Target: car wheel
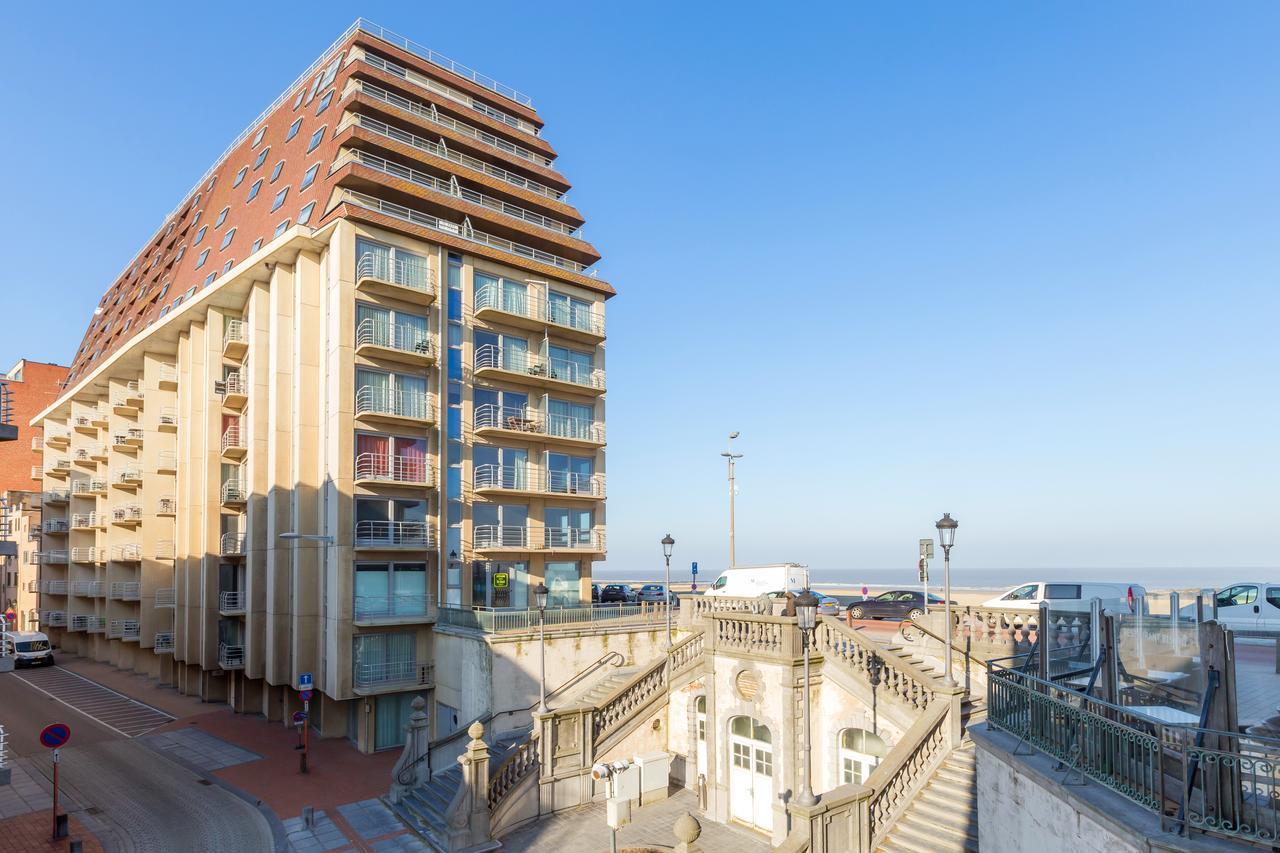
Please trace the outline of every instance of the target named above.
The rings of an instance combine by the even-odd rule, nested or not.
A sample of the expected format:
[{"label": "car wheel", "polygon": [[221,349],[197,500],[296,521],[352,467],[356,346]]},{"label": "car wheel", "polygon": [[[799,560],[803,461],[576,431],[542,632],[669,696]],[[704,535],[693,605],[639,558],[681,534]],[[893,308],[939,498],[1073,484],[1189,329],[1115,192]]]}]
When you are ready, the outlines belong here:
[{"label": "car wheel", "polygon": [[924,610],[920,608],[912,608],[907,615],[911,621],[917,621],[922,618],[925,614]]},{"label": "car wheel", "polygon": [[864,612],[862,607],[856,606],[851,606],[848,611],[851,619],[860,620],[864,618]]}]

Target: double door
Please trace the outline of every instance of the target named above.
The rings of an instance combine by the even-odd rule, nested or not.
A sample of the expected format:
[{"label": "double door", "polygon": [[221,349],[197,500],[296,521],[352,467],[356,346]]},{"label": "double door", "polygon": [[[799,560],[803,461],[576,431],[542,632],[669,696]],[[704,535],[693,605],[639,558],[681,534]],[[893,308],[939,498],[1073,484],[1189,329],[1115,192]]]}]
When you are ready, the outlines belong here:
[{"label": "double door", "polygon": [[730,817],[765,831],[771,831],[773,824],[773,757],[770,732],[767,726],[749,717],[735,717],[730,722],[729,744],[730,752],[729,784],[730,788]]}]

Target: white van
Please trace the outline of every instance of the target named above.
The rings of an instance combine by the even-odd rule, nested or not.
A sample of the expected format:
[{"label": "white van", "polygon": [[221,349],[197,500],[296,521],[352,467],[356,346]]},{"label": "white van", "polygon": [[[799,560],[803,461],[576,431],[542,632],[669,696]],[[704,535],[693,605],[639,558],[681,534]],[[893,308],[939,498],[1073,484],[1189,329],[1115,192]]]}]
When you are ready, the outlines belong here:
[{"label": "white van", "polygon": [[807,566],[796,563],[755,566],[740,566],[728,569],[720,575],[704,594],[708,595],[753,597],[786,590],[800,590],[809,588],[809,575]]},{"label": "white van", "polygon": [[1092,598],[1101,598],[1103,608],[1116,612],[1131,612],[1137,599],[1145,594],[1145,588],[1139,584],[1121,583],[1056,581],[1052,582],[1030,582],[1013,588],[1001,595],[985,602],[982,606],[991,608],[1036,610],[1042,602],[1048,602],[1050,607],[1074,610],[1088,610]]},{"label": "white van", "polygon": [[1253,629],[1280,629],[1280,583],[1240,582],[1230,584],[1218,591],[1215,596],[1218,621],[1226,627],[1234,630]]},{"label": "white van", "polygon": [[54,665],[54,659],[52,647],[46,635],[40,632],[28,631],[24,632],[0,632],[0,653],[14,659],[15,667],[29,666]]}]

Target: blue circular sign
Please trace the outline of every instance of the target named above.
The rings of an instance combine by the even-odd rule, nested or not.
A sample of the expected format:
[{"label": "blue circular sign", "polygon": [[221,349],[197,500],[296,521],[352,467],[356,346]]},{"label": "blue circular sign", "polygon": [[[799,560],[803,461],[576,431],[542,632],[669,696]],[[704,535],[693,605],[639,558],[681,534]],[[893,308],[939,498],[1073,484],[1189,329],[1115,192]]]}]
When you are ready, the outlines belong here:
[{"label": "blue circular sign", "polygon": [[43,729],[40,734],[39,739],[42,745],[51,749],[63,746],[69,739],[71,735],[70,727],[66,724],[62,723],[53,723]]}]

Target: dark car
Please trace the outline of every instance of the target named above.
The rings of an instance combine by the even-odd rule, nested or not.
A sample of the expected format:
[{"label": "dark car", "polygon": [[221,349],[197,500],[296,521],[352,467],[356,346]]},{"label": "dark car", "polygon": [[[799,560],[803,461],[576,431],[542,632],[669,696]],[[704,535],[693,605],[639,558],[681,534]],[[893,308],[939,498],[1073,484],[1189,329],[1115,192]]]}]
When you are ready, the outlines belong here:
[{"label": "dark car", "polygon": [[[903,590],[891,590],[872,598],[853,601],[848,607],[848,613],[851,619],[919,619],[925,614],[923,593],[919,591]],[[930,594],[929,601],[931,607],[944,605],[942,597]]]},{"label": "dark car", "polygon": [[599,600],[600,604],[611,603],[635,603],[637,600],[637,594],[629,585],[621,584],[609,584],[604,586],[600,593]]}]

